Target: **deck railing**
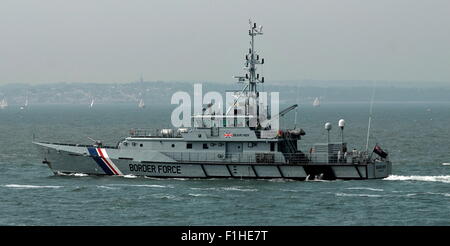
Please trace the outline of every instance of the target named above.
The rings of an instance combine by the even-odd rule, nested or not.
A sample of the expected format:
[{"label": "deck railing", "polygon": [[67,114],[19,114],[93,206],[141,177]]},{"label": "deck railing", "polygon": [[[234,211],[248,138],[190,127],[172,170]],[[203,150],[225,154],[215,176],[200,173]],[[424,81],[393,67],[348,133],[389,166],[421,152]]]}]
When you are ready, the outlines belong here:
[{"label": "deck railing", "polygon": [[175,131],[172,129],[162,129],[138,128],[134,128],[129,131],[130,136],[135,137],[156,138],[162,137],[167,138],[180,138],[182,137],[180,133],[181,132]]},{"label": "deck railing", "polygon": [[306,154],[298,153],[283,153],[279,152],[271,153],[249,153],[229,154],[225,154],[222,152],[164,152],[164,154],[177,161],[190,162],[218,163],[216,162],[225,163],[274,163],[278,164],[282,163],[297,164],[331,163],[348,164],[355,164],[363,162],[363,157],[358,156],[354,157],[349,154],[338,158],[330,158],[327,154],[319,153],[310,153]]},{"label": "deck railing", "polygon": [[165,152],[165,154],[173,159],[178,161],[193,162],[209,162],[242,163],[285,163],[285,159],[283,154],[279,153],[275,154],[271,153],[256,153],[234,154],[225,154],[221,152]]}]

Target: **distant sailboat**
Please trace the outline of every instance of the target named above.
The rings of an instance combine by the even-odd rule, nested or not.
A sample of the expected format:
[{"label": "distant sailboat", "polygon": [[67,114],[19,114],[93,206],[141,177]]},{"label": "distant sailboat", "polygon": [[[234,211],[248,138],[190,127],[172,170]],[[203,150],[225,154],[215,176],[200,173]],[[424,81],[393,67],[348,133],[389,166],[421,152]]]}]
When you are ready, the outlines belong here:
[{"label": "distant sailboat", "polygon": [[23,110],[27,109],[28,105],[28,96],[26,96],[25,104],[20,107],[21,110]]},{"label": "distant sailboat", "polygon": [[0,101],[0,109],[4,109],[4,108],[8,107],[8,103],[7,103],[6,99],[2,99],[2,101]]},{"label": "distant sailboat", "polygon": [[140,99],[138,106],[140,108],[145,108],[145,105],[143,99]]},{"label": "distant sailboat", "polygon": [[94,99],[91,100],[90,108],[92,108],[94,104]]},{"label": "distant sailboat", "polygon": [[320,102],[318,97],[316,97],[313,103],[314,108],[315,107],[319,107],[320,106]]}]

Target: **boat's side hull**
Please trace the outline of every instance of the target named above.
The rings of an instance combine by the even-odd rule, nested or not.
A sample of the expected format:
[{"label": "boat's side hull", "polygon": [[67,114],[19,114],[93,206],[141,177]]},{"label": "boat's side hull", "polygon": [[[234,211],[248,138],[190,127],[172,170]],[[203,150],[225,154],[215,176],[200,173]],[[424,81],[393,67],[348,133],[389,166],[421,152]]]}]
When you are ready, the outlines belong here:
[{"label": "boat's side hull", "polygon": [[391,164],[388,162],[380,162],[363,165],[335,164],[307,164],[303,165],[293,164],[273,164],[223,163],[183,163],[169,160],[149,159],[146,161],[136,160],[129,158],[114,158],[116,149],[73,147],[78,149],[57,149],[44,147],[44,163],[50,167],[55,174],[81,173],[95,175],[128,175],[169,178],[246,178],[267,179],[280,178],[301,180],[310,179],[325,179],[329,180],[338,179],[369,179],[384,178],[390,175]]}]

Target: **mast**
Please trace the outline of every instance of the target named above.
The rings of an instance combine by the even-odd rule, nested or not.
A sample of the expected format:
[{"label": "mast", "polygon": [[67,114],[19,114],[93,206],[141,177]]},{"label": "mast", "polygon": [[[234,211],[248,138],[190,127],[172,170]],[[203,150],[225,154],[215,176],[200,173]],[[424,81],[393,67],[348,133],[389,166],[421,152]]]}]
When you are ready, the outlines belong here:
[{"label": "mast", "polygon": [[[244,76],[233,76],[238,79],[238,83],[241,83],[247,81],[246,85],[240,93],[234,104],[230,108],[227,112],[236,105],[237,101],[241,96],[245,96],[245,115],[248,116],[250,109],[249,101],[249,97],[254,97],[257,102],[259,97],[257,87],[257,83],[264,83],[264,77],[260,77],[258,73],[256,73],[257,65],[261,65],[264,64],[264,58],[260,59],[259,55],[255,52],[255,36],[263,34],[262,30],[262,26],[257,27],[256,23],[249,20],[250,30],[249,28],[248,34],[250,37],[250,46],[248,54],[245,55],[245,59],[244,68],[243,68],[246,72]],[[257,108],[255,112],[260,112]],[[246,120],[248,126],[248,117]],[[259,107],[258,104],[253,106]]]},{"label": "mast", "polygon": [[264,64],[264,58],[260,59],[259,55],[255,51],[255,36],[263,34],[262,30],[262,26],[257,27],[256,23],[254,23],[249,19],[250,29],[248,34],[251,38],[249,51],[245,58],[246,60],[244,69],[248,72],[243,76],[235,76],[238,80],[240,82],[248,81],[248,92],[252,92],[257,93],[257,83],[264,83],[264,77],[260,77],[256,72],[257,68],[256,65]]}]

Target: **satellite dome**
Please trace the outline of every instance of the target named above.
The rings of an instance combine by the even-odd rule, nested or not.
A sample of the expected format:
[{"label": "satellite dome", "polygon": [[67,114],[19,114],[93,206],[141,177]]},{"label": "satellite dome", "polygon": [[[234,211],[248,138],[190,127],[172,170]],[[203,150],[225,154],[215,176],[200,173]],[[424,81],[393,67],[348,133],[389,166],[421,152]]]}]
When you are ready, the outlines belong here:
[{"label": "satellite dome", "polygon": [[338,123],[339,127],[343,128],[345,125],[345,120],[344,119],[340,119]]}]

